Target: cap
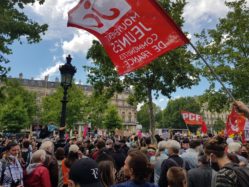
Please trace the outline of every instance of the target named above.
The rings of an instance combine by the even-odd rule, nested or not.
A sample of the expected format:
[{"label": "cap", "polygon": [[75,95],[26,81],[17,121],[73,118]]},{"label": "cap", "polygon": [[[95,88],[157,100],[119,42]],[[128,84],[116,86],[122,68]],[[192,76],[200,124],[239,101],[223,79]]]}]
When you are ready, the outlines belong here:
[{"label": "cap", "polygon": [[74,182],[78,184],[82,187],[103,187],[102,183],[100,182],[98,170],[98,167],[97,162],[89,158],[84,158],[75,162],[71,167],[69,174],[69,179],[73,180]]},{"label": "cap", "polygon": [[79,151],[79,147],[76,145],[74,144],[69,147],[69,152],[72,152],[77,153]]}]

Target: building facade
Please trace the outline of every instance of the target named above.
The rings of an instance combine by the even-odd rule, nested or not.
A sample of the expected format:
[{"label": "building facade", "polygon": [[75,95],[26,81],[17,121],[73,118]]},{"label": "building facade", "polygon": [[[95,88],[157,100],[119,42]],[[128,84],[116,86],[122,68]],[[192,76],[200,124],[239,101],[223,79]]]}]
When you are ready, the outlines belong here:
[{"label": "building facade", "polygon": [[[28,90],[36,93],[36,102],[40,107],[43,98],[54,93],[56,90],[59,85],[60,87],[60,83],[58,78],[55,79],[55,81],[49,81],[48,76],[45,77],[44,80],[25,79],[22,74],[19,74],[19,78],[18,79],[23,87]],[[115,94],[113,98],[111,99],[111,103],[117,107],[118,111],[119,114],[123,121],[124,128],[126,129],[135,130],[135,129],[137,122],[137,115],[136,106],[132,106],[128,104],[127,100],[129,96],[129,91],[127,90],[119,94]],[[79,83],[78,85],[86,95],[91,95],[93,91],[93,87],[89,85],[83,85]]]}]

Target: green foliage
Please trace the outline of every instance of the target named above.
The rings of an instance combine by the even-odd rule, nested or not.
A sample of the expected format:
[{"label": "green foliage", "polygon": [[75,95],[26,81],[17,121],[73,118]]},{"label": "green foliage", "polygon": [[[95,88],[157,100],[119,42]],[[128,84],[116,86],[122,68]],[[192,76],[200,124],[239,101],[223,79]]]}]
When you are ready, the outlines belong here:
[{"label": "green foliage", "polygon": [[[220,19],[215,29],[213,29],[206,31],[204,30],[201,34],[197,35],[200,40],[197,44],[200,51],[210,63],[214,67],[215,71],[220,77],[223,82],[231,89],[232,93],[236,99],[240,99],[245,102],[249,102],[249,89],[248,85],[249,73],[249,59],[248,61],[249,53],[249,8],[246,0],[236,0],[238,1],[225,2],[226,6],[229,8],[229,12],[225,18]],[[210,100],[211,96],[218,98],[217,102],[223,107],[230,102],[224,102],[224,99],[228,101],[228,97],[224,94],[224,90],[221,89],[216,92],[211,94],[206,101]],[[203,68],[203,73],[211,82],[216,83],[213,76],[207,68]],[[211,92],[214,90],[210,89],[206,92]],[[218,108],[214,106],[214,111]]]},{"label": "green foliage", "polygon": [[[68,91],[67,116],[66,119],[66,123],[70,128],[74,124],[80,121],[85,121],[86,119],[86,112],[85,105],[86,107],[87,96],[84,95],[83,90],[79,87],[75,85],[72,85],[72,86]],[[61,102],[63,95],[63,89],[59,86],[56,91],[51,95],[44,98],[42,102],[42,122],[45,124],[51,123],[59,125],[60,124],[61,110],[62,105]]]},{"label": "green foliage", "polygon": [[213,130],[217,132],[221,131],[225,129],[225,124],[223,120],[219,118],[215,121],[215,122],[213,126]]},{"label": "green foliage", "polygon": [[114,131],[117,128],[118,129],[122,128],[122,122],[121,118],[118,113],[117,108],[114,106],[110,105],[105,112],[104,118],[103,121],[104,127],[110,131]]},{"label": "green foliage", "polygon": [[95,93],[89,97],[87,101],[87,106],[86,108],[88,116],[88,122],[90,122],[94,127],[103,128],[104,126],[103,121],[105,112],[107,108],[107,105],[109,100],[103,95],[95,94]]},{"label": "green foliage", "polygon": [[[148,115],[150,118],[150,122],[151,132],[154,133],[155,123],[155,116],[153,112],[152,97],[152,91],[157,98],[160,93],[165,96],[170,97],[172,93],[176,91],[177,88],[189,88],[199,82],[199,70],[191,64],[194,56],[190,51],[188,51],[186,46],[179,48],[164,55],[157,59],[152,63],[143,68],[131,73],[127,74],[121,79],[118,75],[111,61],[101,45],[98,41],[94,41],[93,44],[89,50],[87,56],[88,59],[92,59],[95,66],[84,67],[89,71],[88,80],[99,93],[108,93],[107,95],[111,97],[115,91],[120,92],[124,87],[129,88],[131,85],[133,89],[132,94],[129,100],[131,104],[142,102],[148,103],[149,109]],[[184,5],[185,7],[186,1],[184,0],[179,0],[172,2],[165,0],[161,0],[160,3],[171,15],[179,27],[183,26],[184,21],[182,16]]]},{"label": "green foliage", "polygon": [[10,69],[2,65],[3,64],[8,63],[8,61],[3,54],[7,55],[12,54],[12,50],[8,47],[17,39],[22,44],[21,40],[23,36],[27,39],[28,43],[35,43],[41,41],[41,34],[44,34],[48,27],[46,24],[40,25],[27,17],[24,13],[22,9],[27,5],[34,4],[32,3],[39,2],[41,5],[45,0],[1,0],[0,7],[1,16],[0,19],[0,61],[1,65],[0,66],[0,78],[6,75],[9,70]]},{"label": "green foliage", "polygon": [[163,112],[162,126],[160,127],[167,128],[182,129],[186,129],[186,126],[183,120],[181,113],[182,110],[198,114],[200,114],[201,107],[199,103],[197,102],[195,98],[191,97],[183,97],[178,99],[172,100],[169,101],[167,106]]},{"label": "green foliage", "polygon": [[[148,113],[149,113],[149,108],[148,104],[145,104],[141,107],[140,111],[137,112],[137,120],[142,126],[144,131],[148,132],[150,128],[150,121]],[[155,104],[153,102],[153,108],[155,116],[155,120],[156,126],[159,126],[160,120],[161,122],[161,117],[162,115],[160,107],[159,107]]]},{"label": "green foliage", "polygon": [[34,116],[37,109],[37,107],[35,101],[35,94],[27,91],[23,88],[22,88],[18,82],[19,81],[8,80],[1,88],[1,93],[3,97],[1,98],[0,107],[0,122],[1,130],[4,130],[14,132],[18,132],[22,129],[29,127],[33,121]]}]

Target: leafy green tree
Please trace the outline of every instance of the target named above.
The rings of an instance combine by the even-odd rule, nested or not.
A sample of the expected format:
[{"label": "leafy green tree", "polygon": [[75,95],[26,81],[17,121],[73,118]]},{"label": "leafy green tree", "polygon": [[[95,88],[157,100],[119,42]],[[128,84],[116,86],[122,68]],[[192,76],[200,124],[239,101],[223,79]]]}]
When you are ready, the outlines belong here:
[{"label": "leafy green tree", "polygon": [[120,116],[119,115],[116,107],[112,105],[110,105],[105,112],[104,118],[103,121],[104,127],[110,131],[114,131],[117,128],[118,129],[122,128],[122,121]]},{"label": "leafy green tree", "polygon": [[0,66],[0,78],[5,76],[9,69],[1,64],[10,62],[5,58],[4,54],[7,55],[12,54],[12,51],[9,46],[16,40],[22,43],[21,41],[22,37],[25,37],[29,43],[35,43],[41,41],[41,34],[44,34],[48,27],[46,24],[40,25],[34,21],[30,19],[24,14],[23,10],[24,6],[32,4],[38,1],[41,5],[45,0],[1,0],[0,7],[1,16],[0,19],[0,61],[1,65]]},{"label": "leafy green tree", "polygon": [[181,113],[181,111],[186,111],[198,114],[200,114],[201,107],[197,100],[195,98],[191,97],[183,97],[178,99],[172,100],[169,101],[167,106],[163,112],[163,116],[162,127],[167,128],[182,129],[186,129],[186,126],[183,120]]},{"label": "leafy green tree", "polygon": [[[143,130],[148,131],[149,131],[150,127],[150,123],[148,114],[149,110],[149,108],[148,104],[144,104],[141,108],[140,111],[137,112],[137,121],[142,125],[143,129]],[[160,122],[162,114],[161,113],[161,109],[157,105],[153,103],[153,110],[155,111],[153,111],[155,115],[155,121],[157,125],[158,126]]]},{"label": "leafy green tree", "polygon": [[[210,63],[217,73],[225,84],[229,88],[236,99],[240,99],[245,102],[249,102],[249,89],[248,85],[249,73],[248,75],[249,69],[249,33],[249,8],[246,0],[239,0],[235,1],[226,1],[225,3],[229,10],[229,11],[225,18],[220,19],[216,27],[207,31],[205,30],[200,34],[197,35],[200,41],[198,43],[198,47],[200,51]],[[218,90],[213,89],[217,86],[212,85],[212,86],[208,91],[207,89],[206,101],[213,101],[208,105],[215,110],[223,108],[228,105],[230,101],[222,88]],[[208,79],[208,80],[214,84],[217,83],[208,69],[204,67],[204,74]],[[214,97],[214,99],[210,99]]]},{"label": "leafy green tree", "polygon": [[[86,119],[86,110],[85,106],[86,106],[87,97],[88,96],[84,95],[83,90],[79,87],[75,85],[72,85],[72,86],[68,91],[67,115],[66,119],[66,123],[70,128],[71,126],[79,121],[85,121]],[[63,89],[59,86],[56,91],[51,95],[44,98],[42,102],[42,115],[41,113],[42,122],[45,124],[51,123],[59,125],[60,124],[61,110],[62,105],[61,102],[63,95]]]},{"label": "leafy green tree", "polygon": [[86,109],[88,116],[88,122],[90,122],[94,127],[103,128],[104,126],[103,121],[105,112],[108,107],[107,107],[109,99],[108,99],[103,95],[101,95],[93,93],[94,94],[90,96],[87,101],[87,105]]},{"label": "leafy green tree", "polygon": [[16,80],[8,80],[3,84],[1,88],[2,92],[2,96],[0,104],[0,119],[1,129],[13,132],[18,132],[22,129],[29,127],[32,123],[34,119],[35,113],[35,112],[37,108],[35,100],[35,94],[29,92],[22,87],[20,85],[18,81]]},{"label": "leafy green tree", "polygon": [[[133,93],[130,99],[130,104],[141,102],[148,103],[149,109],[150,129],[153,137],[155,128],[155,117],[152,100],[153,92],[158,97],[160,93],[165,96],[170,97],[173,92],[175,92],[178,87],[183,88],[189,88],[199,82],[199,71],[191,63],[193,59],[193,54],[189,51],[188,51],[186,46],[179,48],[164,55],[157,59],[152,63],[143,68],[129,74],[125,75],[123,79],[119,77],[110,59],[99,42],[95,41],[88,52],[87,57],[92,59],[95,66],[85,67],[89,72],[88,81],[100,92],[108,93],[111,97],[115,91],[121,91],[125,87],[133,86]],[[173,18],[180,27],[184,24],[184,20],[182,16],[183,10],[186,3],[185,0],[171,2],[167,0],[160,0],[161,4]]]},{"label": "leafy green tree", "polygon": [[225,124],[223,120],[219,118],[218,118],[213,125],[213,130],[217,132],[221,131],[225,129]]}]

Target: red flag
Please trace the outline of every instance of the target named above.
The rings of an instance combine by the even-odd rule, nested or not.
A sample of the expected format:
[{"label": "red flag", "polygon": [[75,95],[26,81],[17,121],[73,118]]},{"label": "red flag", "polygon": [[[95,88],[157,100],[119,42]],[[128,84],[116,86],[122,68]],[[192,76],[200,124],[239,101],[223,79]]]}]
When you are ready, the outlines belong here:
[{"label": "red flag", "polygon": [[238,134],[242,135],[244,132],[246,120],[245,116],[243,114],[239,114],[235,109],[233,106],[231,113],[228,116],[226,126],[226,132],[228,136],[236,134]]},{"label": "red flag", "polygon": [[203,120],[202,124],[202,128],[201,129],[202,133],[206,134],[208,129],[207,128],[206,124]]},{"label": "red flag", "polygon": [[189,125],[202,125],[203,123],[203,121],[202,116],[201,116],[197,114],[196,114],[189,112],[183,111],[181,112],[184,122]]},{"label": "red flag", "polygon": [[155,0],[107,0],[103,1],[99,0],[81,0],[76,7],[69,11],[68,16],[69,17],[68,26],[75,27],[86,30],[96,36],[100,40],[109,56],[116,67],[120,75],[133,71],[144,66],[152,61],[159,56],[165,53],[189,42],[189,41],[186,37],[173,21],[156,2]]}]

